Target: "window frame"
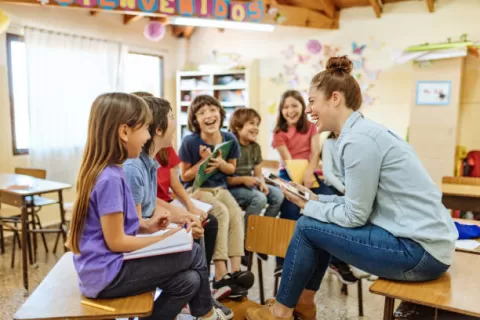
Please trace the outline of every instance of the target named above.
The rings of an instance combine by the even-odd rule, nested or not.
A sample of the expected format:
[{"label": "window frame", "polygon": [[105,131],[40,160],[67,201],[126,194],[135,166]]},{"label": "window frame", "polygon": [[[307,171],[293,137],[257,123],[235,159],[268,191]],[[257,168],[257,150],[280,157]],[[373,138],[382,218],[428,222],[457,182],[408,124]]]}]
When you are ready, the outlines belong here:
[{"label": "window frame", "polygon": [[14,156],[23,155],[29,155],[29,149],[25,148],[21,149],[17,148],[16,136],[15,119],[15,103],[14,99],[13,76],[13,72],[12,49],[12,42],[16,41],[19,42],[24,42],[24,37],[20,35],[9,33],[7,33],[6,38],[7,58],[8,80],[9,91],[10,107],[11,135],[12,133],[12,150]]},{"label": "window frame", "polygon": [[162,55],[142,52],[141,50],[130,50],[129,49],[128,54],[133,54],[147,56],[158,58],[161,61],[159,73],[160,81],[160,86],[159,90],[160,94],[160,98],[164,96],[164,84],[165,80],[164,75],[164,69],[165,67],[164,62],[164,58]]}]

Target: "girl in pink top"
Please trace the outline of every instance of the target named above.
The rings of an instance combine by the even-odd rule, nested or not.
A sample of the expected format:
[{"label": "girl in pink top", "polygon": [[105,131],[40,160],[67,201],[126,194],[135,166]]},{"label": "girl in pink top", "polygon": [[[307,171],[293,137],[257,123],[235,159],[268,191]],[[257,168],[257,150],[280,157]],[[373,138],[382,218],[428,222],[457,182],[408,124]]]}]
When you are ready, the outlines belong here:
[{"label": "girl in pink top", "polygon": [[[291,181],[284,164],[284,160],[297,159],[305,159],[309,161],[309,166],[304,175],[303,180],[303,185],[309,188],[316,194],[323,194],[330,195],[334,194],[332,190],[315,176],[314,171],[318,167],[320,158],[320,146],[319,135],[314,124],[308,120],[305,112],[306,106],[302,95],[297,90],[287,90],[282,96],[280,100],[278,116],[272,146],[277,149],[281,157],[279,176],[284,180]],[[330,267],[330,271],[336,273],[340,280],[346,284],[352,284],[357,281],[347,264],[332,256]],[[295,220],[300,219],[300,208],[295,204],[285,199],[282,205],[280,218]],[[283,265],[283,259],[277,257],[277,267],[274,273],[280,273]],[[320,186],[313,188],[313,184],[316,179]]]}]

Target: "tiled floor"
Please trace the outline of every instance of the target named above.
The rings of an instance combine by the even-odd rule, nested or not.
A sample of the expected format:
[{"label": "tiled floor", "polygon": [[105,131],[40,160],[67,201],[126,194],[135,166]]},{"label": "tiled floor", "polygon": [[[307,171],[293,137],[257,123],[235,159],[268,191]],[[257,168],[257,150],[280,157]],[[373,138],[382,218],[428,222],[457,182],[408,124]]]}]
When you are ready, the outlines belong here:
[{"label": "tiled floor", "polygon": [[[335,320],[347,319],[350,320],[358,319],[357,291],[356,286],[349,286],[349,296],[342,295],[340,291],[341,286],[335,276],[329,274],[323,281],[321,289],[316,297],[318,312],[318,319]],[[21,305],[24,301],[21,270],[21,253],[17,248],[17,254],[15,268],[10,269],[11,244],[7,242],[6,247],[7,252],[0,256],[0,319],[12,319],[15,312]],[[38,256],[37,267],[29,267],[30,286],[32,291],[34,289],[60,257],[63,251],[55,255],[52,253],[45,254],[43,246],[38,247]],[[370,281],[363,280],[364,309],[365,317],[360,319],[377,320],[382,319],[383,309],[383,299],[368,292]],[[264,263],[264,278],[266,298],[272,297],[274,278],[273,280],[274,259],[270,258],[267,264]],[[250,291],[249,298],[259,302],[259,292],[258,287],[256,284]],[[47,235],[48,239],[48,245],[51,251],[53,247],[55,235]],[[253,269],[258,270],[255,263]]]}]

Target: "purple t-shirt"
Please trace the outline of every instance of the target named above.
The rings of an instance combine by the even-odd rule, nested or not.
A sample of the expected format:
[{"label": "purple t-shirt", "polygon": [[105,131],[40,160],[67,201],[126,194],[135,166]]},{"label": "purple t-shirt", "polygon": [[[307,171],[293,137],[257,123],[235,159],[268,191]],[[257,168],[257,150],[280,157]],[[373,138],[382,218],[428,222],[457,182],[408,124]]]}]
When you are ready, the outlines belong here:
[{"label": "purple t-shirt", "polygon": [[130,188],[126,182],[123,169],[115,165],[110,165],[101,172],[95,184],[90,197],[88,210],[88,214],[80,243],[80,255],[74,255],[74,264],[79,277],[79,284],[81,293],[87,297],[94,298],[113,281],[120,271],[123,264],[123,254],[110,251],[105,241],[99,217],[113,213],[120,212],[124,212],[124,230],[126,235],[135,235],[139,226],[139,221]]}]

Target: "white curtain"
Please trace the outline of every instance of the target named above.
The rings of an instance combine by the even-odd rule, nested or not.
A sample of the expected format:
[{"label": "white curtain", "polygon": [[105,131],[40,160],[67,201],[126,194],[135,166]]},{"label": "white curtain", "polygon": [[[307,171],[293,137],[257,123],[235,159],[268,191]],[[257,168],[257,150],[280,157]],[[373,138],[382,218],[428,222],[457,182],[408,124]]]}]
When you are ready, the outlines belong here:
[{"label": "white curtain", "polygon": [[27,55],[28,88],[26,93],[29,101],[30,127],[30,157],[31,167],[47,169],[47,179],[69,183],[75,182],[87,136],[88,118],[92,103],[97,96],[103,93],[122,90],[122,51],[121,44],[36,29],[25,28],[25,40]]}]

